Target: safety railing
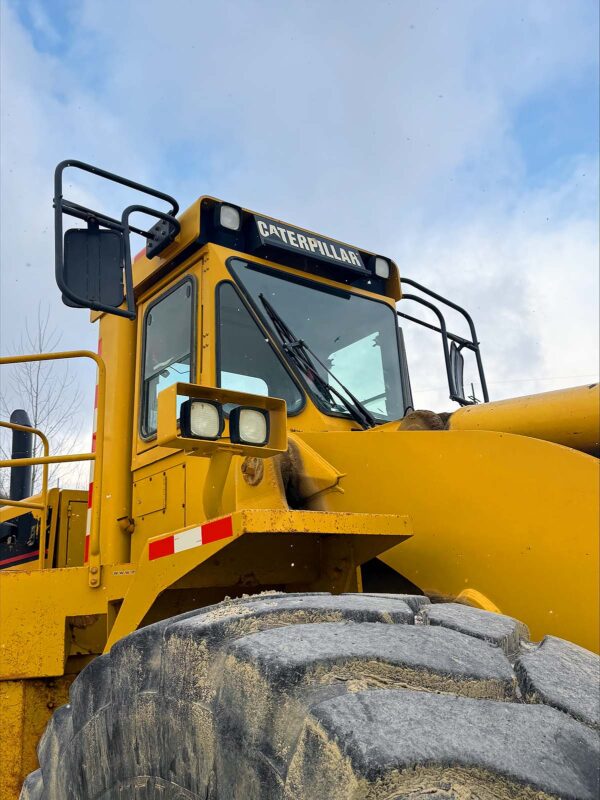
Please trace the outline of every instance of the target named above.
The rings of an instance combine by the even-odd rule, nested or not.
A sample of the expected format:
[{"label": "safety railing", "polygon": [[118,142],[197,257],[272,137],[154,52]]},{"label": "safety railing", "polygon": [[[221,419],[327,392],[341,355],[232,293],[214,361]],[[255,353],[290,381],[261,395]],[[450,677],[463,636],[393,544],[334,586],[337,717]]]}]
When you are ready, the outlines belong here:
[{"label": "safety railing", "polygon": [[398,316],[441,334],[444,358],[451,400],[458,402],[461,406],[474,404],[477,400],[465,398],[457,384],[457,376],[453,373],[450,341],[460,355],[461,349],[466,348],[474,353],[484,402],[489,402],[489,397],[483,364],[480,351],[480,345],[472,318],[464,308],[411,279],[402,277],[401,281],[402,287],[408,285],[459,313],[465,320],[469,328],[471,338],[467,339],[448,331],[444,315],[440,309],[433,303],[418,295],[403,293],[402,299],[416,302],[432,311],[438,317],[439,327],[401,311],[397,311]]},{"label": "safety railing", "polygon": [[43,465],[41,501],[3,499],[3,505],[24,508],[41,511],[39,563],[40,569],[44,567],[46,527],[48,512],[48,465],[86,461],[95,461],[93,488],[93,502],[91,510],[90,543],[89,551],[90,585],[95,586],[99,585],[99,570],[101,562],[100,543],[100,525],[102,486],[106,372],[104,363],[100,356],[88,350],[78,350],[62,352],[0,357],[0,366],[81,358],[88,358],[95,362],[97,369],[97,407],[96,446],[94,452],[50,456],[48,439],[41,431],[14,423],[0,421],[0,426],[14,430],[28,431],[42,438],[43,456],[0,460],[0,468],[5,468]]}]

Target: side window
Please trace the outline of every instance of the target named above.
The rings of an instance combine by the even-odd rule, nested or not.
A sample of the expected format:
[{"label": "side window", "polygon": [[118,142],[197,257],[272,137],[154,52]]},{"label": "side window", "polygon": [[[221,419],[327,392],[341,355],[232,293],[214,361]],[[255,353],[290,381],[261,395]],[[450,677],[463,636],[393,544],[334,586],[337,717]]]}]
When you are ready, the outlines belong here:
[{"label": "side window", "polygon": [[281,398],[286,400],[288,413],[294,413],[300,410],[303,404],[303,396],[264,335],[246,308],[236,289],[230,283],[224,283],[219,287],[218,298],[219,321],[218,326],[219,348],[218,373],[218,385],[223,388],[261,395]]},{"label": "side window", "polygon": [[157,301],[151,305],[145,316],[143,335],[144,358],[142,382],[142,402],[141,435],[146,438],[156,433],[157,423],[157,397],[159,392],[177,382],[191,382],[194,365],[194,285],[191,279],[187,279],[182,283],[170,290]]}]

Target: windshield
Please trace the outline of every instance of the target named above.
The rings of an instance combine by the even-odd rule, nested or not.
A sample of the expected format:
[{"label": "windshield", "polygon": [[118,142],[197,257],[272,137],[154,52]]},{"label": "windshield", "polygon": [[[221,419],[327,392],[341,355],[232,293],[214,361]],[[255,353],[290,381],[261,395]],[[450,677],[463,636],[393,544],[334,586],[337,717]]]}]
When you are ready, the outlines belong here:
[{"label": "windshield", "polygon": [[[401,382],[396,313],[391,307],[379,301],[273,270],[237,259],[230,259],[229,266],[235,278],[246,291],[271,329],[273,325],[261,306],[260,295],[264,296],[297,337],[303,340],[329,369],[378,420],[384,421],[402,418],[404,411]],[[327,413],[348,415],[347,407],[333,396],[328,399],[309,376],[303,375],[316,403]],[[317,363],[316,370],[321,380],[338,389],[335,380]]]}]

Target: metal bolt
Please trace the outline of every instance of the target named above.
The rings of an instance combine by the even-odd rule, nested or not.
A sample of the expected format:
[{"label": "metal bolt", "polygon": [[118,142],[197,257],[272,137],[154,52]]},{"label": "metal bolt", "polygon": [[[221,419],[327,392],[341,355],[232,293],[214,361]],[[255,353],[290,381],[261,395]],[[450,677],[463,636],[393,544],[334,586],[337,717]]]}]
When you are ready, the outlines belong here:
[{"label": "metal bolt", "polygon": [[95,575],[98,573],[98,569],[96,566],[92,566],[90,570],[91,574]]}]

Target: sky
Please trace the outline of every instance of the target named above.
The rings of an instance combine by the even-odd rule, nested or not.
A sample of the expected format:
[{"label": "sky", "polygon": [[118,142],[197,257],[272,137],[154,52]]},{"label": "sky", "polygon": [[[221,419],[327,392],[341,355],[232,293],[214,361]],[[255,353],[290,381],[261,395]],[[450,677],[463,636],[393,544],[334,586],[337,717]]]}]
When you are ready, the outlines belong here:
[{"label": "sky", "polygon": [[[0,90],[1,250],[0,349],[4,355],[14,348],[25,321],[47,308],[65,348],[95,347],[97,333],[86,312],[63,307],[53,278],[52,180],[54,165],[65,158],[79,158],[176,195],[183,209],[200,194],[209,194],[394,258],[402,274],[429,286],[470,310],[477,327],[492,400],[592,382],[598,377],[598,4],[596,0],[325,0],[229,0],[220,4],[203,0],[44,0],[1,0]],[[405,331],[416,405],[450,411],[438,336],[415,326]],[[118,212],[131,199],[79,180],[70,186],[75,196],[104,204]],[[89,370],[78,373],[90,412],[92,375]],[[462,333],[461,323],[448,320],[452,330]]]}]

